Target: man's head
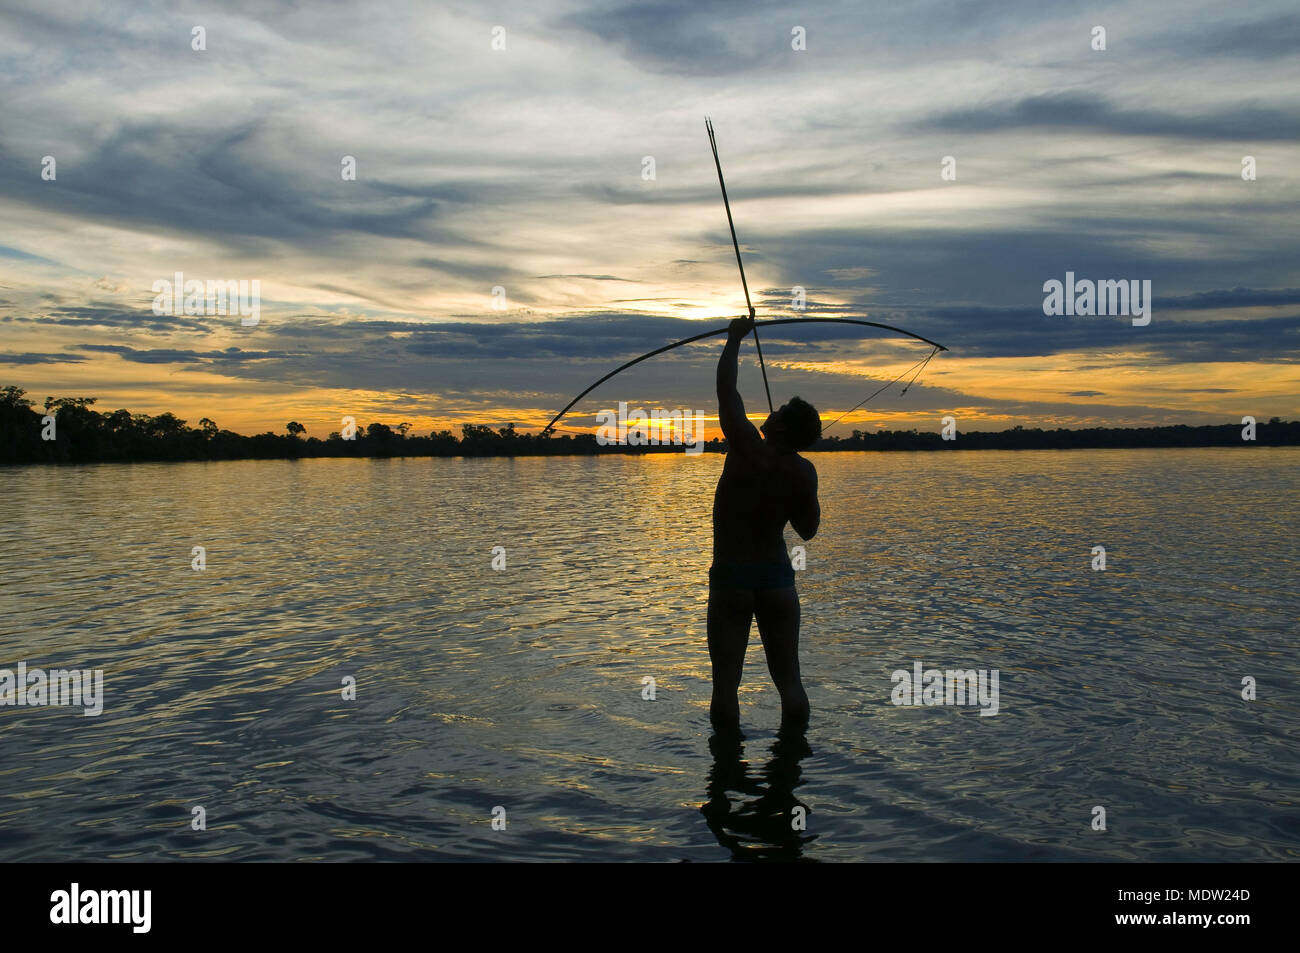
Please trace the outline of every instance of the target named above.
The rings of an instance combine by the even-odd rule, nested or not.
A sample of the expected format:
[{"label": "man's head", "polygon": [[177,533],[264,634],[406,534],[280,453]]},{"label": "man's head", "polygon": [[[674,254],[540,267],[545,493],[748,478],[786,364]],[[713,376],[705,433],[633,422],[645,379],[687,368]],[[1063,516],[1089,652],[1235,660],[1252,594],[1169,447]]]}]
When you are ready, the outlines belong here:
[{"label": "man's head", "polygon": [[803,450],[815,443],[821,435],[821,417],[813,406],[796,396],[771,414],[760,429],[771,444],[780,449],[795,451]]}]

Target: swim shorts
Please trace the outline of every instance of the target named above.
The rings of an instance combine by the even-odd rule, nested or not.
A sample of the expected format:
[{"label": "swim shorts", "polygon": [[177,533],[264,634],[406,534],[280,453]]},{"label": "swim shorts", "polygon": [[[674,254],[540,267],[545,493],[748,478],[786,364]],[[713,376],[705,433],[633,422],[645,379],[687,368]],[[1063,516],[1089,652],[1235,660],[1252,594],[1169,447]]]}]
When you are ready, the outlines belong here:
[{"label": "swim shorts", "polygon": [[795,572],[788,560],[774,560],[760,563],[715,563],[709,570],[710,587],[756,590],[787,588],[795,585]]}]

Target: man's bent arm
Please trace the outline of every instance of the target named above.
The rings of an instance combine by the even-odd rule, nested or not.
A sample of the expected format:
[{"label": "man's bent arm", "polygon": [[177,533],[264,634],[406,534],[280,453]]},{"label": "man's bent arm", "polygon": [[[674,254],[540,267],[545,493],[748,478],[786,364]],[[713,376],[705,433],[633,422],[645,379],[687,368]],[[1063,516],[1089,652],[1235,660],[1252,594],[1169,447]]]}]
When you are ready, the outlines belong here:
[{"label": "man's bent arm", "polygon": [[790,524],[803,540],[811,540],[819,528],[821,513],[817,492],[817,475],[814,467],[808,463],[808,476],[803,488],[802,498],[797,505],[790,518]]}]

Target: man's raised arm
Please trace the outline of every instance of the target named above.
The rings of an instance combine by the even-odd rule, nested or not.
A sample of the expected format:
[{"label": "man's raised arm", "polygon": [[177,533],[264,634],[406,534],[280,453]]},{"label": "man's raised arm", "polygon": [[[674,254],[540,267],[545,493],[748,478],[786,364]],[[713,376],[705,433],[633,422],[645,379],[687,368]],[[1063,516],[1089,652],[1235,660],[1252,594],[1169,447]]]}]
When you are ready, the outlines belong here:
[{"label": "man's raised arm", "polygon": [[730,323],[727,340],[717,365],[717,388],[720,424],[727,441],[732,448],[743,449],[759,445],[761,438],[758,431],[745,415],[743,402],[737,389],[738,357],[740,342],[753,327],[753,318],[737,318]]}]

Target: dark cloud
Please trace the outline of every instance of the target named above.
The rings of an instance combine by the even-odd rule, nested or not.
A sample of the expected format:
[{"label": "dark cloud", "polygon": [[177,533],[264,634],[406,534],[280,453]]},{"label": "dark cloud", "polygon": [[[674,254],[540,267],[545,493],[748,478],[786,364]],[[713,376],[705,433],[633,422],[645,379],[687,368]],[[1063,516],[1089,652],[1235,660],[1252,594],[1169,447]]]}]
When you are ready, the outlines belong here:
[{"label": "dark cloud", "polygon": [[690,0],[650,0],[646,2],[594,4],[556,19],[554,27],[563,31],[582,31],[614,46],[630,59],[646,68],[691,76],[715,76],[756,69],[755,54],[772,43],[763,44],[764,33],[771,34],[772,30],[740,18],[741,14],[754,14],[772,3],[722,0],[703,6]]},{"label": "dark cloud", "polygon": [[115,328],[122,330],[187,331],[208,333],[220,325],[220,321],[229,319],[207,319],[184,316],[158,315],[150,309],[134,310],[88,305],[54,308],[39,316],[14,316],[15,322],[88,328],[93,327]]},{"label": "dark cloud", "polygon": [[68,354],[30,353],[8,353],[0,352],[0,364],[27,365],[73,363],[84,363],[87,359],[83,357]]},{"label": "dark cloud", "polygon": [[378,178],[384,170],[404,167],[402,160],[373,161],[373,172],[354,181],[341,180],[338,153],[323,142],[307,143],[290,139],[290,131],[262,117],[240,113],[230,119],[204,113],[202,122],[105,122],[111,130],[88,156],[61,158],[56,182],[45,182],[32,172],[32,157],[0,141],[0,199],[76,218],[169,233],[195,232],[255,255],[265,251],[261,240],[288,241],[300,248],[328,248],[343,232],[426,241],[464,240],[439,226],[443,204],[470,204],[491,200],[495,187],[432,183],[420,189],[391,187]]},{"label": "dark cloud", "polygon": [[[866,11],[854,2],[826,3],[800,9],[779,0],[718,0],[703,5],[695,0],[642,0],[638,2],[599,0],[552,20],[553,29],[567,34],[577,30],[603,41],[640,68],[677,77],[724,78],[764,72],[781,76],[820,66],[833,70],[857,59],[893,63],[969,44],[987,45],[1011,30],[1023,30],[1056,13],[1052,4],[1036,0],[1009,0],[995,4],[976,4],[961,0],[934,0],[919,4],[877,5]],[[796,24],[805,28],[807,52],[793,53],[791,30]]]},{"label": "dark cloud", "polygon": [[[1151,279],[1157,310],[1286,304],[1292,291],[1268,286],[1278,278],[1276,244],[1288,240],[1259,227],[1258,219],[1192,210],[1184,212],[1185,219],[1132,223],[1124,216],[1098,214],[1091,218],[1063,212],[1034,227],[949,230],[934,228],[850,229],[809,229],[795,236],[765,229],[750,240],[768,250],[769,271],[785,279],[783,284],[763,291],[767,308],[788,312],[792,286],[805,286],[811,302],[824,302],[829,288],[854,311],[865,312],[942,316],[953,306],[986,316],[1002,306],[1023,317],[1036,309],[1042,319],[1043,283],[1073,270],[1077,278]],[[1206,292],[1203,296],[1169,295],[1165,289],[1193,286],[1228,288],[1228,280],[1250,285],[1232,292]],[[828,272],[866,266],[873,272],[857,286],[824,278]],[[1188,232],[1203,238],[1193,251],[1186,248],[1183,239]],[[1226,247],[1235,251],[1229,259],[1222,252]],[[943,342],[937,327],[931,337]]]},{"label": "dark cloud", "polygon": [[641,280],[608,275],[578,274],[554,274],[548,275],[535,276],[539,279],[582,279],[604,281],[637,282]]},{"label": "dark cloud", "polygon": [[1217,309],[1300,305],[1300,289],[1294,288],[1268,289],[1255,289],[1238,287],[1232,289],[1207,291],[1181,296],[1156,297],[1156,306],[1165,309],[1191,310],[1198,309]]},{"label": "dark cloud", "polygon": [[931,309],[924,317],[940,328],[934,336],[960,355],[988,357],[1028,357],[1067,353],[1091,354],[1101,351],[1137,353],[1151,364],[1218,362],[1300,362],[1300,314],[1278,317],[1246,317],[1208,321],[1181,321],[1162,316],[1159,307],[1153,308],[1150,325],[1135,328],[1128,317],[1048,317],[1040,309],[972,308]]},{"label": "dark cloud", "polygon": [[1154,49],[1169,53],[1185,61],[1200,57],[1232,57],[1253,61],[1276,58],[1294,57],[1300,48],[1300,15],[1292,12],[1242,23],[1213,22],[1174,32],[1152,44]]},{"label": "dark cloud", "polygon": [[127,361],[144,364],[174,364],[203,363],[217,365],[238,365],[246,362],[288,358],[292,356],[289,352],[275,351],[245,351],[234,347],[223,350],[202,352],[180,349],[138,349],[121,345],[82,344],[75,347],[81,350],[104,353],[115,354]]},{"label": "dark cloud", "polygon": [[1069,92],[1027,97],[1007,102],[947,110],[914,123],[914,129],[965,134],[987,134],[1022,129],[1076,129],[1118,135],[1131,135],[1239,142],[1295,141],[1300,135],[1300,114],[1296,110],[1249,105],[1216,111],[1202,110],[1195,114],[1183,114],[1153,109],[1123,109],[1110,104],[1103,96]]}]

